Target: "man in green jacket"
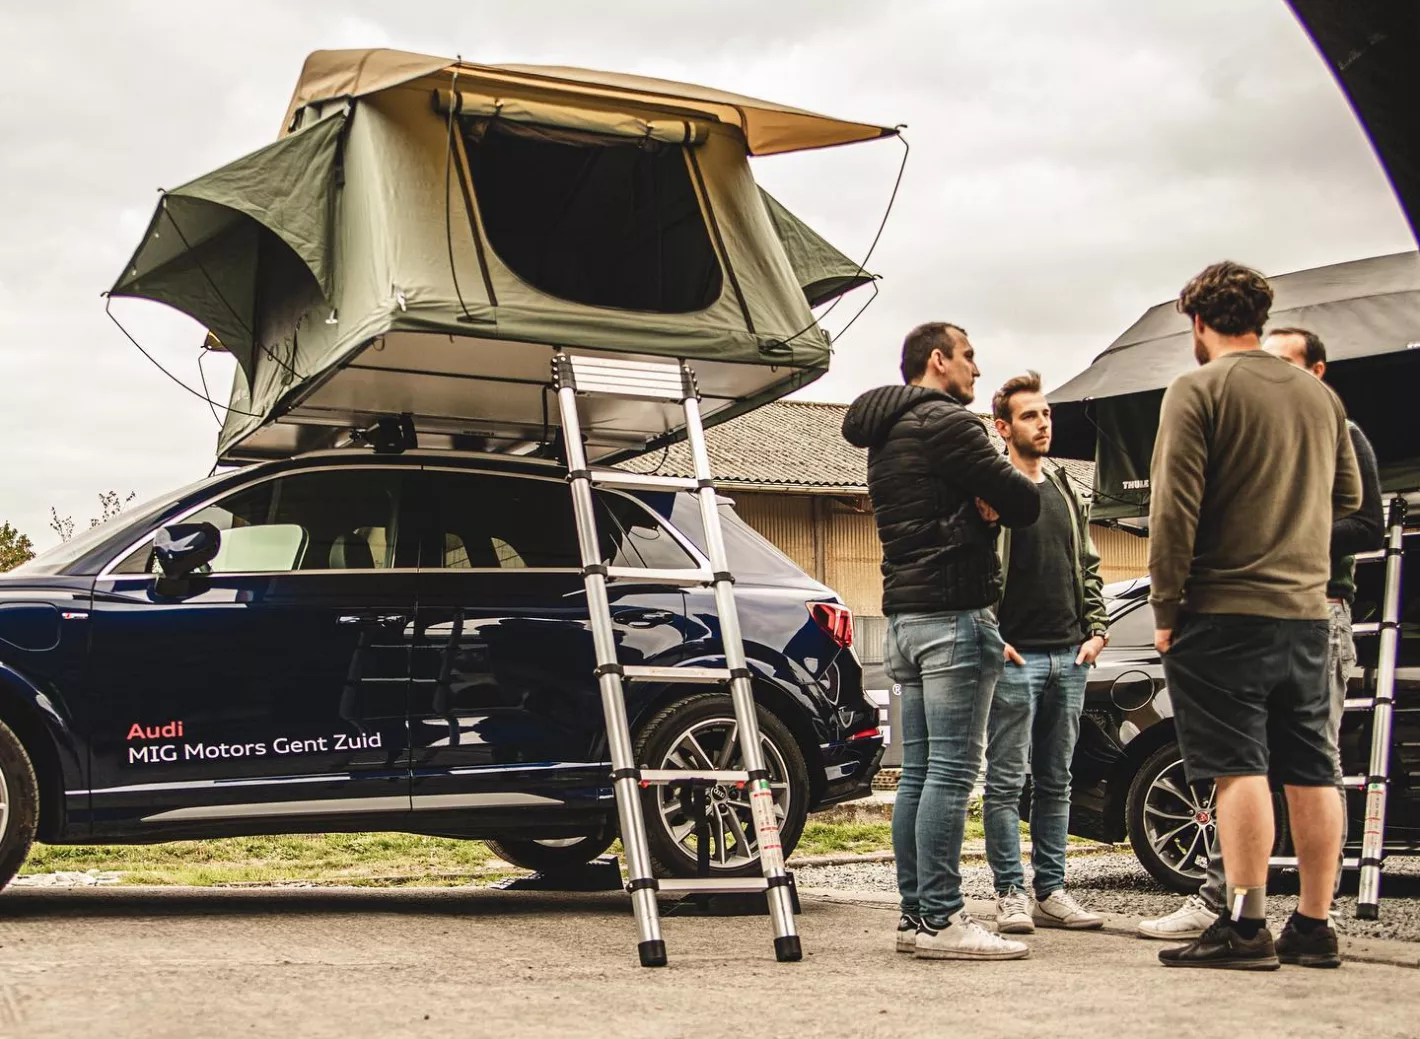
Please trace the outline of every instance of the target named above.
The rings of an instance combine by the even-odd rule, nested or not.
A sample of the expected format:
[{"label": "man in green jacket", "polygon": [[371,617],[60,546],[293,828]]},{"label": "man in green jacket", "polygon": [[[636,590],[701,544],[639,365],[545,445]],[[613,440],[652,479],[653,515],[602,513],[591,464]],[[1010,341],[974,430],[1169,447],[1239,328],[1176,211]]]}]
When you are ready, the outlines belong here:
[{"label": "man in green jacket", "polygon": [[[983,806],[987,856],[996,882],[998,930],[1003,933],[1032,933],[1037,926],[1092,930],[1103,926],[1104,918],[1081,907],[1065,889],[1066,851],[1071,785],[1071,762],[1078,735],[1088,671],[1108,638],[1098,556],[1088,533],[1088,511],[1061,470],[1044,465],[1051,441],[1051,413],[1036,372],[1008,380],[992,401],[996,429],[1006,443],[1011,464],[1038,487],[1041,505],[1036,524],[998,533],[1002,580],[998,619],[1005,645],[1005,666],[994,693],[988,724],[987,771]],[[1028,768],[1032,779],[1031,824],[1034,899],[1027,896],[1021,856],[1019,804]]]}]

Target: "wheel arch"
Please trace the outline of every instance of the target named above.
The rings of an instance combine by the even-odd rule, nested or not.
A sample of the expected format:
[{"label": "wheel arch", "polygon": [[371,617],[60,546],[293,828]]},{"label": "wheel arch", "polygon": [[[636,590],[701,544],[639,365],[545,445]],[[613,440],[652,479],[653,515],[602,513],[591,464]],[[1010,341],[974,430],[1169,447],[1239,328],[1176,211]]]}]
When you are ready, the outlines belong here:
[{"label": "wheel arch", "polygon": [[1123,754],[1112,770],[1108,784],[1109,798],[1106,810],[1106,823],[1114,840],[1127,839],[1127,806],[1129,790],[1136,775],[1147,759],[1162,746],[1177,741],[1177,734],[1172,719],[1164,719],[1144,730],[1123,748]]},{"label": "wheel arch", "polygon": [[65,829],[65,802],[66,772],[61,757],[61,745],[67,745],[76,766],[77,757],[66,723],[55,713],[50,701],[9,668],[0,666],[0,719],[13,731],[28,755],[35,773],[40,797],[39,816],[36,839],[42,841],[55,841]]}]

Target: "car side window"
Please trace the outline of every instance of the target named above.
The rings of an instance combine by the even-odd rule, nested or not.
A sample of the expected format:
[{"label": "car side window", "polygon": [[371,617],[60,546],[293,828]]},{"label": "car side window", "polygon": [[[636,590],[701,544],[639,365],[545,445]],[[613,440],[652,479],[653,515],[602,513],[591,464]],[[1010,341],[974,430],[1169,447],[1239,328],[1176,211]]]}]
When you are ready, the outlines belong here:
[{"label": "car side window", "polygon": [[[426,542],[422,566],[449,569],[576,569],[582,566],[570,494],[566,482],[514,476],[430,471],[429,475],[436,527]],[[610,565],[662,568],[694,568],[695,561],[648,511],[622,495],[597,495],[597,522],[603,560]]]},{"label": "car side window", "polygon": [[[205,571],[213,574],[345,570],[377,570],[394,566],[400,474],[394,470],[343,469],[295,473],[247,486],[196,512],[184,522],[210,522],[222,532],[220,550]],[[153,572],[151,540],[114,567],[116,573]]]}]

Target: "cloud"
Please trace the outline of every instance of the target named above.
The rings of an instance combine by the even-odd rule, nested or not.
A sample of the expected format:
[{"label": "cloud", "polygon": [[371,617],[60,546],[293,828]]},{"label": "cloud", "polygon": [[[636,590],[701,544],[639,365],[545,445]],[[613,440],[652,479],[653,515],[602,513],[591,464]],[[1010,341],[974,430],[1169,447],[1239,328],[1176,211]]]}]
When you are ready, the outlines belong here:
[{"label": "cloud", "polygon": [[[879,299],[837,345],[832,373],[803,396],[841,400],[894,377],[902,334],[919,321],[947,317],[972,330],[988,388],[1028,366],[1058,384],[1081,368],[1147,307],[1169,297],[1195,269],[1226,255],[1278,272],[1413,247],[1387,186],[1345,102],[1282,0],[1208,0],[1166,5],[1123,0],[892,0],[868,5],[837,0],[689,2],[547,0],[499,7],[431,0],[415,8],[363,0],[250,0],[241,7],[149,0],[63,1],[6,8],[7,62],[0,69],[0,185],[7,225],[0,242],[0,439],[6,476],[1,514],[43,544],[49,505],[86,521],[106,488],[151,496],[200,476],[211,467],[216,430],[210,410],[151,367],[104,317],[101,299],[145,228],[159,186],[174,186],[273,139],[305,53],[323,47],[391,46],[483,60],[576,64],[707,83],[856,119],[907,124],[912,152],[895,209],[870,266],[884,276]],[[901,156],[900,145],[888,142],[755,161],[755,174],[777,196],[851,256],[860,257],[877,229]],[[163,364],[194,386],[200,328],[153,304],[118,300],[114,311]],[[841,329],[867,295],[848,297],[826,322]],[[208,360],[211,385],[229,384],[229,361]]]}]

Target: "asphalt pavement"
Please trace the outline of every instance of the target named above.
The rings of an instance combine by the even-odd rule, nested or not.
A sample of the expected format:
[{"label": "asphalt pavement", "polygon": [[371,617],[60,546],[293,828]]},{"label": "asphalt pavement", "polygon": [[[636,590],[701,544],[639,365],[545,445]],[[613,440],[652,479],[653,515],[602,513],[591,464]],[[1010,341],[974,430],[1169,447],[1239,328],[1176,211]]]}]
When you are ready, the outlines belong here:
[{"label": "asphalt pavement", "polygon": [[805,891],[800,925],[807,955],[801,964],[774,963],[766,918],[669,918],[664,922],[672,964],[662,971],[636,966],[633,923],[624,896],[461,889],[220,890],[101,887],[84,889],[16,889],[0,897],[0,1037],[103,1035],[107,1039],[209,1036],[612,1036],[622,1039],[723,1036],[933,1036],[1095,1038],[1102,1034],[1148,1037],[1413,1036],[1420,1013],[1420,978],[1412,967],[1353,962],[1334,972],[1288,968],[1266,975],[1168,970],[1155,963],[1158,945],[1107,933],[1043,932],[1031,938],[1032,959],[1008,963],[920,962],[892,951],[892,898]]}]

